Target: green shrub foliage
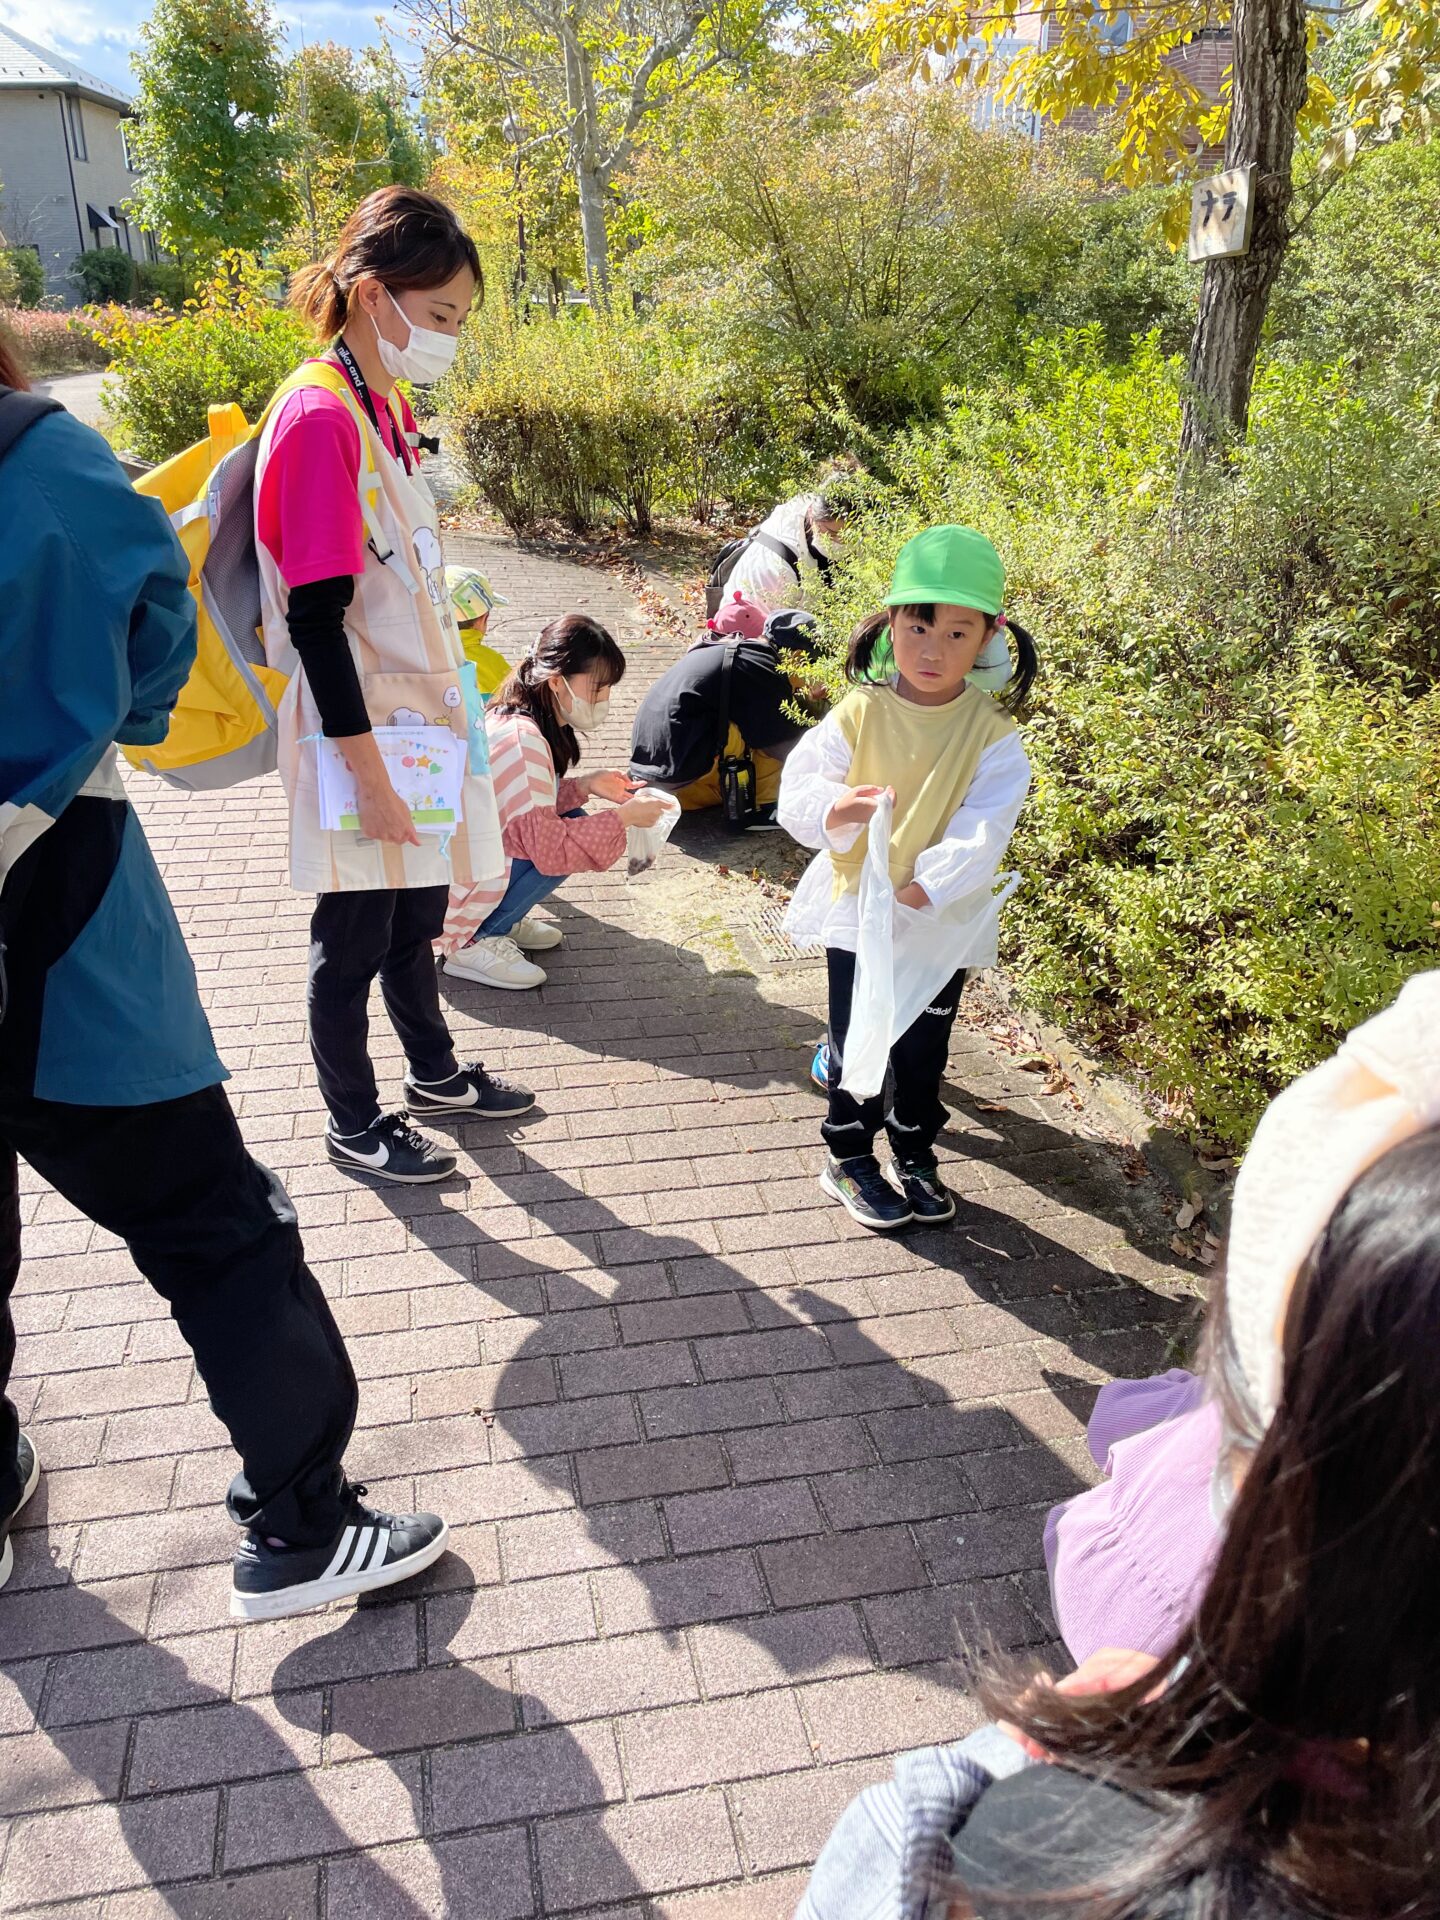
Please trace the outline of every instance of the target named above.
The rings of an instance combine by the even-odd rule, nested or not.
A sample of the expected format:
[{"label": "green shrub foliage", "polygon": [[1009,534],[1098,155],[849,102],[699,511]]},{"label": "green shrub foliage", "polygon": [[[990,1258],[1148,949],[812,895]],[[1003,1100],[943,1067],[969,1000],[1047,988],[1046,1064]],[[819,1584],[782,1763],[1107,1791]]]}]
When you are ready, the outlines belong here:
[{"label": "green shrub foliage", "polygon": [[40,256],[34,248],[23,246],[0,250],[0,303],[11,304],[26,309],[35,309],[45,292],[45,272]]},{"label": "green shrub foliage", "polygon": [[72,263],[68,277],[79,289],[86,302],[101,304],[111,302],[130,303],[136,296],[136,266],[130,255],[116,248],[91,248],[79,254]]},{"label": "green shrub foliage", "polygon": [[659,323],[582,311],[520,324],[502,310],[467,340],[439,401],[454,422],[462,464],[489,506],[516,532],[553,519],[578,532],[620,519],[637,533],[647,533],[660,510],[708,519],[718,502],[758,507],[781,489],[804,456],[757,381],[749,384],[726,368],[699,359]]},{"label": "green shrub foliage", "polygon": [[139,316],[112,308],[102,329],[102,340],[112,357],[111,376],[104,388],[105,407],[114,425],[116,443],[142,459],[159,462],[205,436],[209,405],[235,401],[254,422],[279,384],[315,345],[304,326],[287,310],[273,306],[261,291],[252,267],[237,256],[219,269],[214,281],[176,315],[153,312]]}]

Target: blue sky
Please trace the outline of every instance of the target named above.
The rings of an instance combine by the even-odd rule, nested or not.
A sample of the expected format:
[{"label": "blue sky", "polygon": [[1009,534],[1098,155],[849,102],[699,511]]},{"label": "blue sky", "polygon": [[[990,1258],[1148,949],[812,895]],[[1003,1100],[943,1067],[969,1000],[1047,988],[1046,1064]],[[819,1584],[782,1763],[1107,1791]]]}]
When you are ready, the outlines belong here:
[{"label": "blue sky", "polygon": [[[134,84],[128,57],[138,43],[139,24],[149,12],[150,0],[0,0],[0,19],[36,43],[62,53],[113,84],[127,88]],[[388,19],[403,53],[404,34],[394,10],[382,0],[278,0],[277,11],[290,45],[329,40],[358,47],[379,42],[381,35],[376,16]]]}]

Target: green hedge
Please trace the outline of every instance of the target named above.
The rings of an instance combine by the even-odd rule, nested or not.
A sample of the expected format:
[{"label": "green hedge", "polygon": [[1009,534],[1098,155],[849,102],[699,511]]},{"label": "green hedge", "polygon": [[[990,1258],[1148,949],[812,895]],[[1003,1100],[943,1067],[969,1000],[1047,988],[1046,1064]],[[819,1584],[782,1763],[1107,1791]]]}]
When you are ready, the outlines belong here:
[{"label": "green hedge", "polygon": [[483,498],[511,529],[523,533],[550,519],[579,532],[620,518],[636,532],[646,533],[661,510],[707,520],[720,501],[750,507],[774,498],[805,459],[791,433],[755,383],[691,358],[659,324],[580,313],[518,325],[506,314],[488,316],[464,348],[438,402],[455,426],[463,465]]},{"label": "green hedge", "polygon": [[45,292],[45,271],[38,252],[34,248],[26,247],[0,248],[0,303],[31,310],[37,307]]},{"label": "green hedge", "polygon": [[941,426],[904,435],[889,449],[896,477],[869,520],[828,616],[837,648],[850,617],[874,605],[898,542],[925,522],[954,520],[984,527],[1007,558],[1010,609],[1037,634],[1043,672],[1025,732],[1037,779],[1012,851],[1026,879],[1009,914],[1008,959],[1028,1000],[1140,1071],[1176,1114],[1219,1139],[1243,1143],[1270,1096],[1393,996],[1409,973],[1435,964],[1440,913],[1440,553],[1433,505],[1440,496],[1440,420],[1425,397],[1317,366],[1269,366],[1258,383],[1251,443],[1236,469],[1174,513],[1178,373],[1151,344],[1123,371],[1105,368],[1093,332],[1035,352],[1024,384],[1003,392],[953,398]]},{"label": "green hedge", "polygon": [[130,255],[115,248],[97,248],[82,251],[73,261],[67,276],[79,289],[86,302],[98,305],[113,302],[128,304],[135,299],[137,290],[136,265]]},{"label": "green hedge", "polygon": [[142,459],[159,463],[205,435],[209,405],[237,401],[251,422],[258,418],[277,386],[315,346],[309,332],[293,314],[271,304],[242,271],[234,284],[226,273],[174,316],[153,310],[140,316],[111,308],[100,335],[112,358],[104,399],[118,445]]}]

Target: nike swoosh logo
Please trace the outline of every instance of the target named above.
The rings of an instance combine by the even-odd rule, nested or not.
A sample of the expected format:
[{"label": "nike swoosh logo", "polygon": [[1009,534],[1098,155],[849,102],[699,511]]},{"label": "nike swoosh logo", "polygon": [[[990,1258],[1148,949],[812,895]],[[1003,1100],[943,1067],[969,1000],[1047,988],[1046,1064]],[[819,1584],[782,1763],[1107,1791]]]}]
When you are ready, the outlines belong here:
[{"label": "nike swoosh logo", "polygon": [[366,1152],[352,1148],[339,1141],[332,1142],[346,1157],[362,1164],[377,1167],[385,1165],[389,1157],[387,1149],[382,1146]]},{"label": "nike swoosh logo", "polygon": [[479,1093],[472,1085],[468,1090],[468,1098],[463,1099],[459,1096],[437,1095],[422,1088],[412,1090],[419,1094],[421,1107],[427,1102],[437,1106],[453,1107],[460,1105],[479,1105]]}]

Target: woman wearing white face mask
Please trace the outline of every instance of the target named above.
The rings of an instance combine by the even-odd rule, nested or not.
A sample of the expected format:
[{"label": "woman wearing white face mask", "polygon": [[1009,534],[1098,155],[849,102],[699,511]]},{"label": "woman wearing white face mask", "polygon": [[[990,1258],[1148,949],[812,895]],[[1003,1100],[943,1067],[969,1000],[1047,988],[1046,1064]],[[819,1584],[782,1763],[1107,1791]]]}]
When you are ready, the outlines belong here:
[{"label": "woman wearing white face mask", "polygon": [[[608,769],[577,778],[569,777],[580,756],[580,738],[595,734],[604,723],[611,690],[626,672],[624,654],[606,629],[587,615],[571,613],[546,627],[495,695],[486,713],[486,732],[509,869],[502,885],[454,890],[443,936],[447,974],[481,985],[510,990],[539,987],[547,975],[527,954],[556,947],[563,936],[554,924],[527,916],[572,873],[607,870],[625,853],[627,826],[652,826],[666,809],[664,797],[637,792],[638,783],[625,773]],[[603,812],[587,815],[583,804],[592,797],[619,803]]]},{"label": "woman wearing white face mask", "polygon": [[[392,186],[369,196],[352,215],[328,260],[298,275],[291,300],[329,346],[271,415],[261,436],[255,493],[264,639],[268,663],[292,675],[279,712],[280,762],[289,804],[292,885],[319,896],[311,925],[308,1034],[329,1118],[326,1149],[336,1164],[395,1182],[434,1182],[456,1171],[457,1158],[412,1129],[408,1117],[511,1115],[533,1105],[533,1096],[457,1059],[439,1001],[432,954],[452,884],[467,888],[494,881],[505,869],[494,791],[483,749],[481,704],[446,589],[435,501],[420,471],[415,420],[394,382],[435,380],[453,360],[459,330],[481,286],[477,251],[448,208],[427,194]],[[376,976],[407,1057],[403,1111],[383,1113],[368,1049],[368,996]],[[459,784],[430,798],[397,792],[402,759],[389,771],[374,728],[406,729]],[[416,824],[438,813],[450,815],[441,832]]]}]

